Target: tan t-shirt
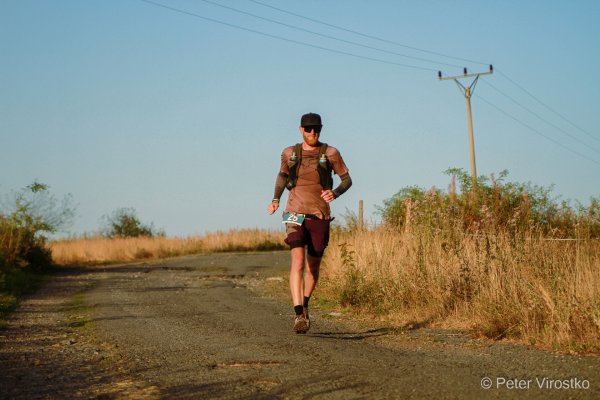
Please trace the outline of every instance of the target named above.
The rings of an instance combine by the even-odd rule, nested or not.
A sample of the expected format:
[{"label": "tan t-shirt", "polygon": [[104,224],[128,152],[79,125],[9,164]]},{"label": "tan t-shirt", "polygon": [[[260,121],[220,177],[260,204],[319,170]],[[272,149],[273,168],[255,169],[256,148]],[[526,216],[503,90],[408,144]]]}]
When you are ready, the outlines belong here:
[{"label": "tan t-shirt", "polygon": [[[310,151],[302,149],[302,155],[301,164],[298,169],[298,177],[296,185],[289,194],[285,212],[295,212],[305,214],[312,214],[322,219],[331,219],[329,204],[319,196],[321,196],[322,189],[317,168],[319,153],[319,149]],[[338,150],[334,147],[328,145],[325,154],[331,165],[335,174],[339,176],[346,174],[348,170]],[[281,163],[280,172],[289,174],[288,160],[292,156],[294,145],[284,149],[281,156]]]}]

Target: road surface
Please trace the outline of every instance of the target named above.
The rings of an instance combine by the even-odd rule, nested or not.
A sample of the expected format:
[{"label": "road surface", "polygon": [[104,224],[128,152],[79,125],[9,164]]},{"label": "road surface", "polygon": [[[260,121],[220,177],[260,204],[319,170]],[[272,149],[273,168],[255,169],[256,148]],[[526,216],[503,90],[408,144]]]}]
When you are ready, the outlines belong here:
[{"label": "road surface", "polygon": [[600,357],[567,355],[547,352],[520,345],[473,339],[459,332],[422,329],[402,330],[379,324],[360,323],[330,310],[313,309],[311,316],[313,324],[308,334],[299,335],[292,332],[292,308],[286,299],[265,294],[286,290],[289,252],[198,255],[136,264],[69,269],[55,276],[40,292],[23,302],[20,310],[12,316],[8,329],[0,332],[0,399],[108,398],[235,399],[390,399],[403,398],[470,399],[501,398],[600,399]]}]

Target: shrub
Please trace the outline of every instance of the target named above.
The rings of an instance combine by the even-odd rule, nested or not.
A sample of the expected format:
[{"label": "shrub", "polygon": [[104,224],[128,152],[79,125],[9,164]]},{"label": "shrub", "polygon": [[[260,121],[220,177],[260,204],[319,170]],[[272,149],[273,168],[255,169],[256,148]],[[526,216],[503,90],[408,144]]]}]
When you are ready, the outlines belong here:
[{"label": "shrub", "polygon": [[405,187],[389,199],[385,200],[383,206],[377,209],[387,226],[404,228],[408,224],[424,228],[447,230],[454,229],[461,232],[484,233],[508,232],[514,235],[537,231],[549,236],[558,238],[575,237],[584,237],[595,238],[600,237],[600,199],[592,198],[588,208],[578,203],[573,207],[566,201],[559,201],[551,196],[552,187],[547,188],[527,183],[506,182],[508,171],[501,171],[497,177],[478,177],[477,186],[473,191],[471,176],[461,169],[451,168],[445,172],[459,182],[459,193],[451,186],[447,193],[435,188],[428,190],[415,186]]},{"label": "shrub", "polygon": [[49,186],[38,182],[35,182],[13,195],[11,199],[0,212],[0,269],[4,272],[13,267],[44,269],[51,265],[51,253],[46,244],[47,239],[46,235],[57,232],[59,228],[69,223],[75,213],[68,196],[59,204],[54,196],[49,193]]},{"label": "shrub", "polygon": [[141,222],[137,216],[136,211],[132,208],[119,208],[113,212],[110,216],[105,216],[104,236],[111,238],[151,237],[160,236],[165,236],[164,231],[157,231],[154,227],[152,223],[148,225]]}]

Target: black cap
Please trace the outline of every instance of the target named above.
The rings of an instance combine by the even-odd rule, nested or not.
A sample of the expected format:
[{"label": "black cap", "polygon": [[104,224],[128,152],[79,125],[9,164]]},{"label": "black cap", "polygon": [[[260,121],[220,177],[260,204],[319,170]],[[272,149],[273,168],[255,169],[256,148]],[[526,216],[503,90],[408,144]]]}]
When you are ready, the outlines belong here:
[{"label": "black cap", "polygon": [[322,126],[321,119],[320,115],[315,113],[307,113],[309,114],[304,114],[301,119],[301,126]]}]

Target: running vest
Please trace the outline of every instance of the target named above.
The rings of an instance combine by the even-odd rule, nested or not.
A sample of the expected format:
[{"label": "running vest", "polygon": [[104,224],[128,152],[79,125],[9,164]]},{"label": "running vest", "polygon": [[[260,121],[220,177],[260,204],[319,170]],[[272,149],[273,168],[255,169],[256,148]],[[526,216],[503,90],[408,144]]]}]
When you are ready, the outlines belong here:
[{"label": "running vest", "polygon": [[[327,147],[328,147],[326,143],[322,143],[319,149],[319,153],[317,167],[317,171],[319,175],[321,187],[325,190],[331,190],[333,186],[332,168],[325,154]],[[292,155],[288,161],[289,172],[286,184],[286,188],[290,190],[296,186],[298,175],[298,170],[301,164],[302,156],[302,144],[298,143],[294,147]]]}]

